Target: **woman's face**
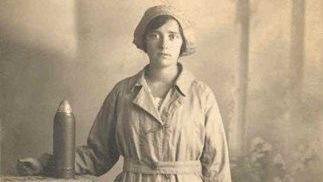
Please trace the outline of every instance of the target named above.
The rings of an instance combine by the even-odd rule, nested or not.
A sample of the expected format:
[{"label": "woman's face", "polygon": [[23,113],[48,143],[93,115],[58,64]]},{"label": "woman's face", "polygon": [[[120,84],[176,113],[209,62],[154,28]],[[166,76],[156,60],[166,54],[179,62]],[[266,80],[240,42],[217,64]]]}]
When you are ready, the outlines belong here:
[{"label": "woman's face", "polygon": [[177,63],[183,41],[177,21],[173,19],[169,19],[167,22],[158,28],[147,33],[146,38],[146,51],[149,57],[150,61],[150,65],[155,67],[160,68],[176,65]]}]

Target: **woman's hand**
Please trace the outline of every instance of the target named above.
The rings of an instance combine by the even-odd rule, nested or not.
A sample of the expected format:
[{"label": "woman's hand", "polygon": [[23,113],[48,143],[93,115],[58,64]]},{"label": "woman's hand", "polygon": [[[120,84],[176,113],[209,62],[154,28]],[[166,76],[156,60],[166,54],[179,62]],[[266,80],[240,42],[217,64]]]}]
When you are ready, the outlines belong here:
[{"label": "woman's hand", "polygon": [[16,167],[17,169],[18,174],[22,176],[38,175],[42,173],[43,169],[43,167],[41,163],[38,159],[32,158],[26,158],[22,159],[18,159],[18,162]]},{"label": "woman's hand", "polygon": [[32,158],[29,158],[19,159],[17,164],[16,167],[18,174],[23,176],[38,175],[44,175],[48,176],[53,173],[54,165],[53,155],[47,153],[43,153],[39,159]]}]

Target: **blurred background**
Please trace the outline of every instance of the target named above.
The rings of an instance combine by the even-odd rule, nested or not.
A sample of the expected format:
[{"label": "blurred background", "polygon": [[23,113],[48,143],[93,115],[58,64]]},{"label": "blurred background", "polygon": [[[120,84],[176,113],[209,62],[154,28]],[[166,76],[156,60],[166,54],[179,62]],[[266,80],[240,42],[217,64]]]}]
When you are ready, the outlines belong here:
[{"label": "blurred background", "polygon": [[[228,138],[231,157],[233,178],[237,181],[286,181],[317,182],[323,179],[322,149],[323,139],[323,0],[273,0],[269,1],[253,0],[202,1],[184,0],[171,1],[153,0],[130,1],[82,0],[0,0],[0,67],[1,175],[16,175],[15,166],[17,159],[27,157],[38,157],[45,152],[52,152],[52,132],[53,118],[60,101],[65,97],[71,104],[76,117],[77,127],[76,144],[84,145],[92,123],[105,97],[118,81],[139,71],[149,62],[147,56],[132,44],[134,29],[147,8],[154,5],[169,4],[182,9],[195,28],[197,51],[194,55],[182,58],[181,62],[197,77],[207,83],[213,89],[218,100]],[[122,169],[122,158],[115,167],[100,179],[110,182]]]}]

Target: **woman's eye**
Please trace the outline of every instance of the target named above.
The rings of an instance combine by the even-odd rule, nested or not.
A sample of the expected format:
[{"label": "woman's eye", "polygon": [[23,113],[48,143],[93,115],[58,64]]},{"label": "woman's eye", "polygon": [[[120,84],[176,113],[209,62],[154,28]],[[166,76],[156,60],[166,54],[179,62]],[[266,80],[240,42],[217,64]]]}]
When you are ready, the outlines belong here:
[{"label": "woman's eye", "polygon": [[159,37],[159,35],[155,33],[151,33],[151,35],[150,33],[148,37],[151,39],[158,39]]},{"label": "woman's eye", "polygon": [[172,33],[170,34],[169,35],[169,39],[172,40],[173,40],[178,37],[177,34]]}]

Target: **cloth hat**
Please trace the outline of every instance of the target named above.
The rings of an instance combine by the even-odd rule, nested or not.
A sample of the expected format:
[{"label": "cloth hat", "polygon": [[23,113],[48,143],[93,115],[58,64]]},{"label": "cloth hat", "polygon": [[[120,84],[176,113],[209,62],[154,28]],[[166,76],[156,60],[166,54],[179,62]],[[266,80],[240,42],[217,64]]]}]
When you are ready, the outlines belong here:
[{"label": "cloth hat", "polygon": [[144,35],[146,27],[150,22],[150,21],[159,16],[163,15],[167,15],[171,16],[176,19],[179,23],[183,30],[183,42],[185,43],[186,47],[181,53],[179,56],[185,56],[193,54],[195,52],[194,39],[191,25],[190,24],[184,17],[182,13],[174,8],[175,7],[164,5],[158,5],[147,9],[138,25],[137,26],[134,32],[134,38],[133,43],[138,47],[136,48],[143,50],[144,52]]}]

